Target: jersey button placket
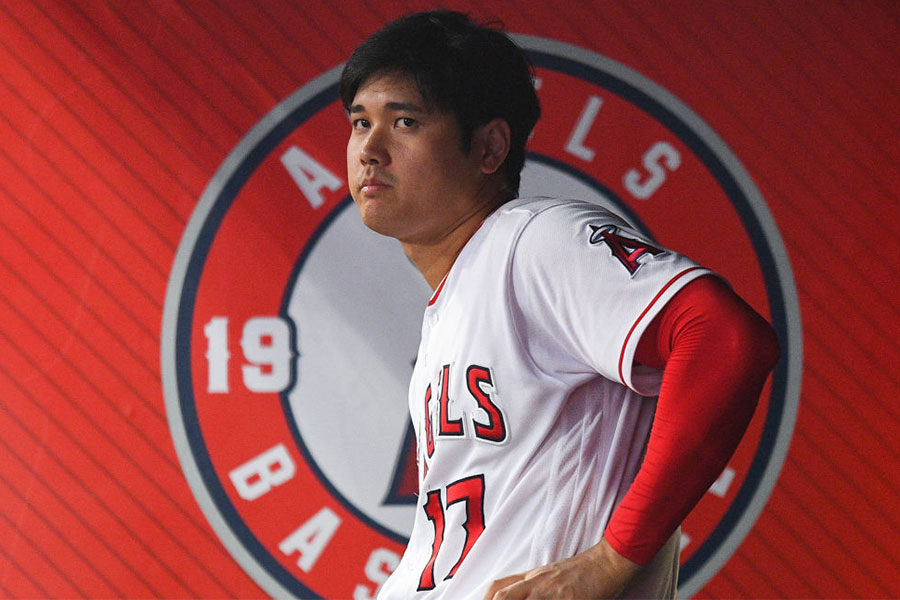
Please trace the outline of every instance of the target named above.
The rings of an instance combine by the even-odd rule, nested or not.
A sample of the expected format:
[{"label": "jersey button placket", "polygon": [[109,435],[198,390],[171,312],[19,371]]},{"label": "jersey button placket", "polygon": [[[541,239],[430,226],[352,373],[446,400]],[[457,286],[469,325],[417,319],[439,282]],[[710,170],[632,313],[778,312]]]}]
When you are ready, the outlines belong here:
[{"label": "jersey button placket", "polygon": [[429,357],[429,353],[430,341],[433,336],[433,330],[439,320],[437,312],[433,308],[429,308],[424,317],[427,326],[423,330],[423,337],[421,341],[424,350],[422,358],[427,362]]}]

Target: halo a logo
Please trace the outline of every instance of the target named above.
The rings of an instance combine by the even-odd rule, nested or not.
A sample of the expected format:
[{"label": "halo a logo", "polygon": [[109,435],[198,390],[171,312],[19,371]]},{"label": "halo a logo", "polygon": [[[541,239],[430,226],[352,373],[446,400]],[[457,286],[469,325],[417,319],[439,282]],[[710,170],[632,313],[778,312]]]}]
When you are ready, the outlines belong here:
[{"label": "halo a logo", "polygon": [[[365,229],[350,198],[345,175],[345,144],[350,128],[337,95],[337,67],[303,87],[270,112],[238,145],[210,182],[186,228],[171,274],[164,315],[162,347],[163,381],[171,433],[188,483],[215,532],[245,571],[274,597],[372,598],[400,558],[417,508],[414,437],[407,411],[407,388],[429,289],[395,242]],[[801,354],[797,299],[786,253],[764,201],[743,168],[716,134],[681,102],[644,77],[600,55],[544,38],[515,36],[534,61],[543,114],[529,143],[521,195],[569,196],[612,208],[649,236],[722,273],[753,306],[772,320],[784,352],[745,438],[731,462],[683,525],[679,594],[687,597],[701,588],[734,552],[762,509],[781,468],[796,418]]]}]

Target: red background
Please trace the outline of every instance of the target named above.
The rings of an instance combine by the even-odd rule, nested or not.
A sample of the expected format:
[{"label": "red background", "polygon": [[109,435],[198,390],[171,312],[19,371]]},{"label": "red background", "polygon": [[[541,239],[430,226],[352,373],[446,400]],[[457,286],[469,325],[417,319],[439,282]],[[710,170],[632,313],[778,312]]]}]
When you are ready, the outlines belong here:
[{"label": "red background", "polygon": [[[197,508],[171,445],[160,382],[159,347],[162,310],[170,265],[196,201],[227,154],[266,112],[307,81],[340,63],[361,40],[395,15],[435,6],[428,2],[236,1],[121,1],[1,0],[0,10],[0,597],[257,597],[263,595],[222,547]],[[733,557],[697,596],[706,597],[899,597],[900,587],[898,492],[900,421],[900,200],[900,4],[893,2],[553,2],[499,0],[443,4],[504,22],[509,31],[562,40],[613,58],[661,85],[690,107],[722,137],[756,182],[780,229],[794,270],[803,322],[803,384],[797,426],[781,476],[760,519]]]}]

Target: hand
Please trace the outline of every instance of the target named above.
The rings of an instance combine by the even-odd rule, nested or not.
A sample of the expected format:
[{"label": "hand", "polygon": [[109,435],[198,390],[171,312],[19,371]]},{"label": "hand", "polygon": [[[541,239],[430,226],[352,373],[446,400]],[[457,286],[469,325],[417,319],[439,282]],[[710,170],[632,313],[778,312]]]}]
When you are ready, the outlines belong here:
[{"label": "hand", "polygon": [[606,541],[602,540],[599,544],[577,555],[522,573],[505,577],[491,583],[483,600],[564,599],[613,598],[621,594],[627,584],[640,569],[639,565],[618,554]]}]

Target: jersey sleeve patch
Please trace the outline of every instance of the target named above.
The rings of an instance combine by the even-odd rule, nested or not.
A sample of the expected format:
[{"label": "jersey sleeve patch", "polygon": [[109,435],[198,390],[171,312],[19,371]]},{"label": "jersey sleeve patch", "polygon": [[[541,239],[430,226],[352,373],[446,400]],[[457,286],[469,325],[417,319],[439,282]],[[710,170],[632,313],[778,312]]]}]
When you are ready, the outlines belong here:
[{"label": "jersey sleeve patch", "polygon": [[662,254],[664,250],[650,244],[622,234],[619,228],[614,225],[589,225],[592,232],[588,241],[594,245],[605,244],[614,256],[632,277],[642,265],[641,258],[647,254],[654,256]]}]

